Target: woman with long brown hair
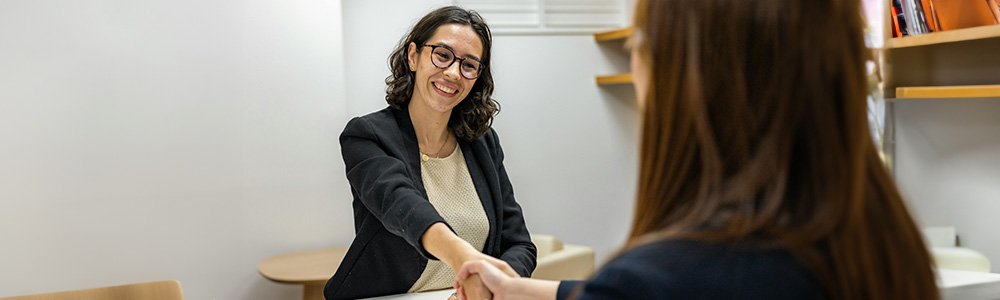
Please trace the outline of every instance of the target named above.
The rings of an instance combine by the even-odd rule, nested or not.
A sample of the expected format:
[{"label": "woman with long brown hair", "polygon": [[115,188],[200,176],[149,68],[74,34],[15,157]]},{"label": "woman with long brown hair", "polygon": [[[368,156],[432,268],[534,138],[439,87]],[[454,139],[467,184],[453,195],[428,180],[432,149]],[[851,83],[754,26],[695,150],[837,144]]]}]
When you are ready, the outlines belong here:
[{"label": "woman with long brown hair", "polygon": [[497,299],[562,299],[575,292],[577,299],[939,299],[931,259],[891,177],[876,152],[866,122],[866,58],[860,2],[856,0],[801,1],[797,0],[638,0],[635,17],[635,35],[630,39],[635,86],[643,111],[638,190],[633,228],[624,250],[586,283],[554,282],[509,278],[485,262],[465,263],[458,278],[478,273]]}]

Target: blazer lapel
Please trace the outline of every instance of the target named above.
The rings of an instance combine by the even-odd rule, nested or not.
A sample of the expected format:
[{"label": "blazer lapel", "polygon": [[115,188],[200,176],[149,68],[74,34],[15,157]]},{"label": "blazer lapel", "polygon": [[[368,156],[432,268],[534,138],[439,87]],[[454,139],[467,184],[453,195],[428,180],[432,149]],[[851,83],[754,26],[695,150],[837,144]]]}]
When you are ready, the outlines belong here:
[{"label": "blazer lapel", "polygon": [[397,109],[389,108],[393,113],[396,122],[400,130],[403,143],[403,147],[400,159],[406,164],[407,170],[411,171],[409,175],[414,183],[425,199],[428,197],[425,189],[421,175],[420,154],[419,146],[416,137],[415,130],[407,110],[403,109]]},{"label": "blazer lapel", "polygon": [[499,230],[498,226],[497,213],[494,198],[494,185],[489,184],[493,179],[488,177],[489,171],[483,168],[490,168],[488,152],[484,145],[477,140],[472,142],[466,142],[463,140],[459,140],[466,162],[469,172],[486,214],[490,225],[488,238],[483,250],[488,254],[493,254],[497,240]]}]

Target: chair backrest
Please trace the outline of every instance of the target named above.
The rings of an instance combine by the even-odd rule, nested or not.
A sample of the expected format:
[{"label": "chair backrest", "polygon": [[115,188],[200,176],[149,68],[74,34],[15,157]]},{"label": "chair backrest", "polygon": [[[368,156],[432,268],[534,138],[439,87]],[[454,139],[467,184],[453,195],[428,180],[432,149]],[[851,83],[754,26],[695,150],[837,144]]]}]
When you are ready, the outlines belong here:
[{"label": "chair backrest", "polygon": [[549,235],[531,234],[531,239],[533,243],[536,247],[538,257],[545,256],[563,249],[563,242],[553,236]]},{"label": "chair backrest", "polygon": [[922,228],[922,232],[927,243],[932,247],[957,247],[957,236],[955,227],[951,226],[947,226],[945,227],[926,227]]},{"label": "chair backrest", "polygon": [[182,289],[180,283],[174,279],[168,281],[164,281],[141,283],[117,286],[96,288],[52,293],[1,298],[0,300],[184,300]]}]

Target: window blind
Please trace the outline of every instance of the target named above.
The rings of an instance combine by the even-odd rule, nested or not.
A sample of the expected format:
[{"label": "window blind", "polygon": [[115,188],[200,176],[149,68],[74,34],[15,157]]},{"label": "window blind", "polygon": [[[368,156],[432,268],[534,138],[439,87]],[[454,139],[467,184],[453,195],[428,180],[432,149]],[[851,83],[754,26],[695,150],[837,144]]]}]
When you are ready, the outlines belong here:
[{"label": "window blind", "polygon": [[625,0],[452,0],[454,5],[477,11],[481,14],[490,26],[493,33],[502,35],[521,34],[586,34],[620,28],[626,26],[626,5]]}]

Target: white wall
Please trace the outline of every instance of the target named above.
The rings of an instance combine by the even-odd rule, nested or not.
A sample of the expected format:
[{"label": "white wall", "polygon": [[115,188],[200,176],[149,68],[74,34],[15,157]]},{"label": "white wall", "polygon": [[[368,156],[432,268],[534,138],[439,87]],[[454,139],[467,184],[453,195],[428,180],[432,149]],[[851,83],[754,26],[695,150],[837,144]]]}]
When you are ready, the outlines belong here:
[{"label": "white wall", "polygon": [[600,46],[595,43],[592,36],[503,36],[494,38],[496,96],[503,108],[495,123],[506,154],[505,163],[514,186],[518,201],[523,206],[530,232],[555,235],[567,242],[595,247],[599,264],[624,243],[631,222],[637,178],[639,115],[631,85],[600,88],[593,82],[596,74],[612,74],[626,71],[609,65],[603,52],[615,44]]},{"label": "white wall", "polygon": [[997,231],[1000,227],[1000,143],[1000,104],[996,98],[984,99],[909,99],[896,101],[897,134],[896,157],[896,176],[904,195],[923,226],[955,226],[961,245],[983,253],[992,261],[994,273],[1000,263],[1000,238]]},{"label": "white wall", "polygon": [[263,258],[284,252],[348,243],[353,235],[350,198],[336,139],[345,120],[341,1],[221,1],[217,0],[135,1],[8,0],[0,2],[0,212],[0,297],[167,279],[181,280],[187,299],[300,299],[299,288],[271,283],[257,274],[256,265]]},{"label": "white wall", "polygon": [[[594,43],[592,35],[540,36],[495,36],[492,65],[496,88],[495,96],[503,107],[494,124],[500,135],[506,155],[505,163],[514,187],[516,198],[523,207],[529,232],[555,235],[569,243],[583,244],[596,248],[599,262],[623,243],[631,220],[637,168],[638,114],[630,85],[599,89],[594,83],[594,75],[626,72],[628,61],[620,43],[605,45]],[[348,110],[351,115],[361,115],[386,107],[384,78],[389,74],[386,61],[394,45],[421,16],[450,1],[432,0],[410,1],[368,0],[345,0],[344,4],[345,58]]]}]

